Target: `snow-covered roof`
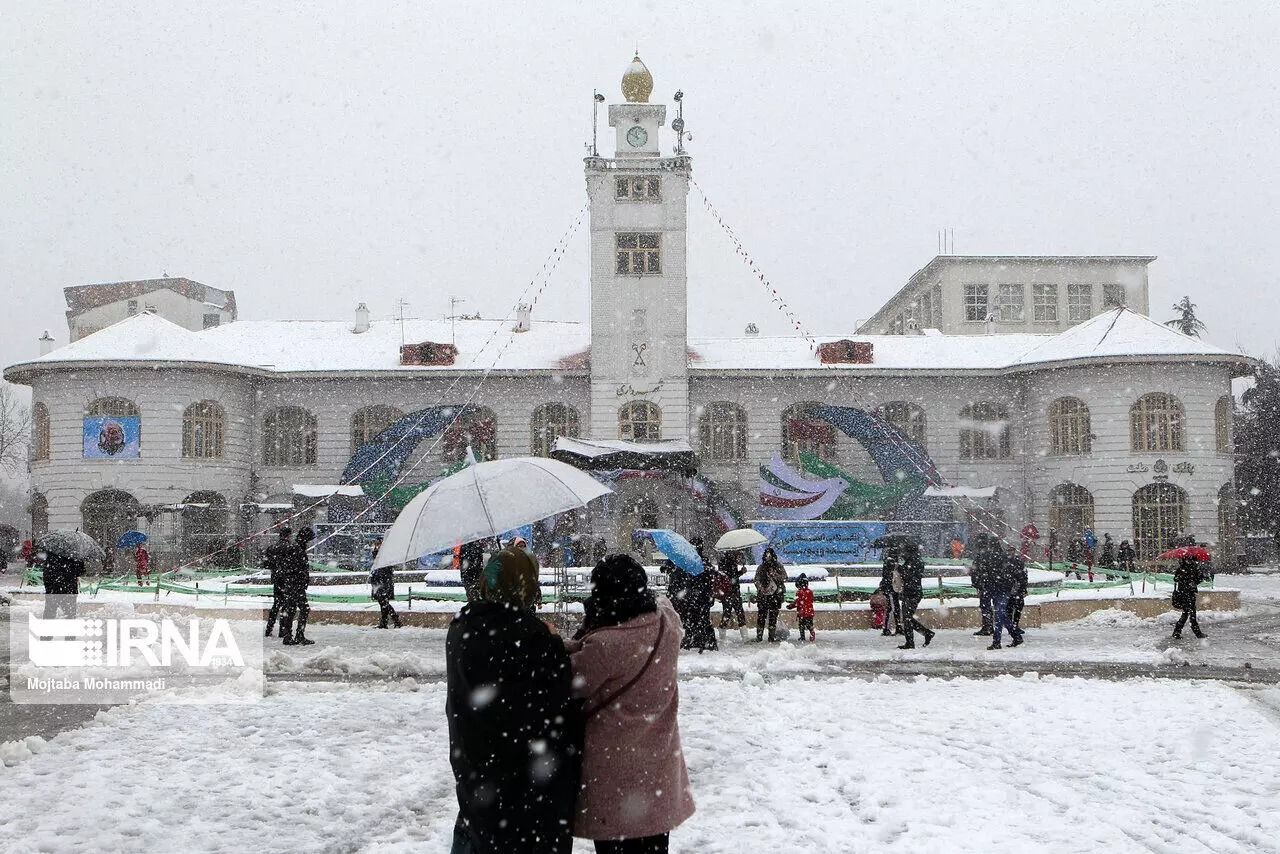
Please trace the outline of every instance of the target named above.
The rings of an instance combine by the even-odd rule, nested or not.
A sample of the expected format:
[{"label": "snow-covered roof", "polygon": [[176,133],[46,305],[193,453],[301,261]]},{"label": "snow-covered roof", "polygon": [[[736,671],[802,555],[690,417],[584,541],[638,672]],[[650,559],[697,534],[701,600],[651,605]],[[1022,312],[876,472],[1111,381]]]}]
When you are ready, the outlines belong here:
[{"label": "snow-covered roof", "polygon": [[[185,363],[230,366],[273,373],[420,372],[459,370],[583,370],[590,345],[589,328],[583,324],[536,320],[529,331],[511,334],[512,321],[458,320],[456,328],[447,321],[405,321],[403,340],[399,321],[372,321],[367,332],[355,333],[349,323],[337,321],[240,321],[201,331],[191,331],[146,312],[110,326],[37,359],[10,367],[5,375],[17,380],[30,369],[65,363]],[[857,335],[848,337],[874,346],[870,364],[823,364],[809,342],[799,337],[742,336],[727,338],[692,338],[689,343],[691,372],[780,371],[861,372],[906,371],[1002,371],[1083,359],[1197,358],[1243,362],[1247,358],[1177,332],[1132,311],[1118,307],[1058,334],[928,335]],[[456,341],[458,353],[453,365],[400,365],[401,343]],[[819,343],[847,336],[819,336]]]}]

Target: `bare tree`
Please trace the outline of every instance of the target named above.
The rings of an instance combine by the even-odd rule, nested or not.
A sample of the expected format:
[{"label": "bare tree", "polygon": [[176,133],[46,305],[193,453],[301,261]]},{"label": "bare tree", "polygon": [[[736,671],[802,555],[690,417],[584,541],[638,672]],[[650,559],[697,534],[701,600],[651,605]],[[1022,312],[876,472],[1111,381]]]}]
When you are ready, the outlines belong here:
[{"label": "bare tree", "polygon": [[10,384],[0,383],[0,471],[12,475],[25,471],[28,463],[28,450],[31,428],[31,412]]}]

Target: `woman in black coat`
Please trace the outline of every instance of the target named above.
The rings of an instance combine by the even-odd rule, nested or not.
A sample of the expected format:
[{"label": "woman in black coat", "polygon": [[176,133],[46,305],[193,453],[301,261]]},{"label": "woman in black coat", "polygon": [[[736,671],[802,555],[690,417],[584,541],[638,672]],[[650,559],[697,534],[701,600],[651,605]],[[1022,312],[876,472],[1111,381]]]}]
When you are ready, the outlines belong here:
[{"label": "woman in black coat", "polygon": [[909,541],[902,544],[896,571],[901,575],[901,618],[905,636],[905,642],[899,649],[915,649],[915,631],[924,635],[924,646],[928,647],[936,633],[920,622],[915,616],[915,612],[923,596],[922,579],[925,567],[919,543]]},{"label": "woman in black coat", "polygon": [[1182,612],[1174,628],[1172,638],[1180,639],[1183,628],[1189,619],[1193,634],[1198,638],[1206,637],[1198,625],[1196,595],[1198,586],[1201,580],[1200,565],[1194,558],[1185,557],[1180,559],[1174,574],[1174,589],[1172,600],[1173,608]]},{"label": "woman in black coat", "polygon": [[479,600],[466,605],[451,623],[446,639],[447,713],[451,759],[459,807],[453,851],[465,854],[568,854],[572,848],[572,831],[579,779],[582,731],[580,711],[572,696],[572,669],[563,644],[532,611],[539,591],[537,562],[526,552],[509,548],[490,558],[479,578]]}]

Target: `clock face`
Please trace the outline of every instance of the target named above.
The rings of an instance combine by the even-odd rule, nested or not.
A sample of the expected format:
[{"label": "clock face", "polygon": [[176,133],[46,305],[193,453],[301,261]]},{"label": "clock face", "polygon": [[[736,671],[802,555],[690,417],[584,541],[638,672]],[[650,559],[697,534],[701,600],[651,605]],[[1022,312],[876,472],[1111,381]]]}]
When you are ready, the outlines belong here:
[{"label": "clock face", "polygon": [[648,132],[642,127],[638,126],[634,126],[627,131],[626,138],[629,144],[633,147],[642,147],[648,142]]}]

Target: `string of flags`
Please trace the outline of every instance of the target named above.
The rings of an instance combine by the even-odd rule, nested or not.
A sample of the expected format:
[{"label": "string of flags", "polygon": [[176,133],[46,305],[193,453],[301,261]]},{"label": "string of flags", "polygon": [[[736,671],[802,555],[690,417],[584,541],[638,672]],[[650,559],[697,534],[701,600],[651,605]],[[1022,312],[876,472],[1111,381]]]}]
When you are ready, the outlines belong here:
[{"label": "string of flags", "polygon": [[787,317],[792,326],[808,343],[811,351],[817,351],[817,344],[815,339],[761,269],[744,245],[736,233],[710,201],[702,187],[691,177],[690,182],[697,190],[705,208],[721,227],[735,247],[735,252],[748,266],[769,295],[770,302]]}]

